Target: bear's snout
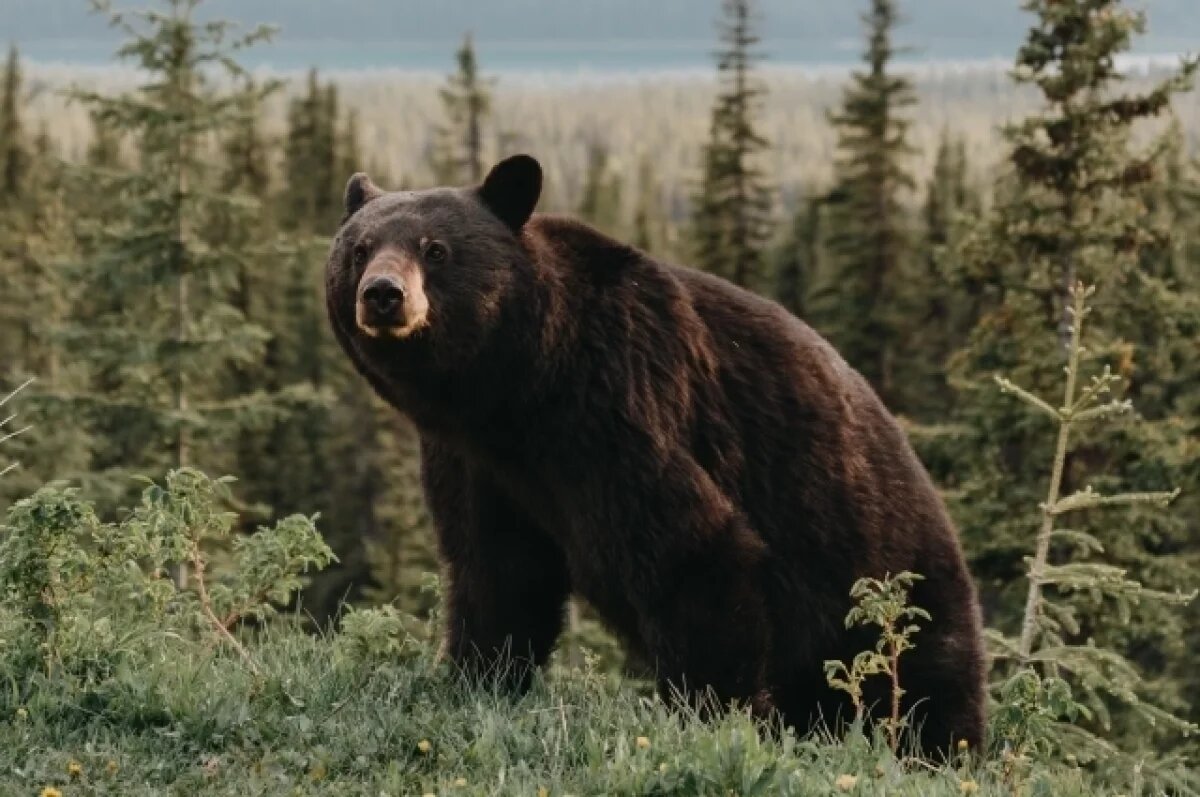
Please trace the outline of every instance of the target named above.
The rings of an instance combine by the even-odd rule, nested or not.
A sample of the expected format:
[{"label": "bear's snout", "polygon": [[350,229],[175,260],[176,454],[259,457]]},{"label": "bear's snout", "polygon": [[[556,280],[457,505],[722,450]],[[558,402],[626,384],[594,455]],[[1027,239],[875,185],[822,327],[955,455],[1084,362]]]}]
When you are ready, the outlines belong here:
[{"label": "bear's snout", "polygon": [[371,337],[405,338],[426,325],[429,303],[424,290],[423,274],[419,265],[411,258],[390,248],[380,253],[371,261],[360,280],[356,299],[356,322],[360,331]]},{"label": "bear's snout", "polygon": [[363,287],[360,301],[364,304],[364,317],[368,325],[374,327],[390,327],[403,325],[403,304],[405,296],[403,286],[396,278],[389,276],[381,276],[373,279]]}]

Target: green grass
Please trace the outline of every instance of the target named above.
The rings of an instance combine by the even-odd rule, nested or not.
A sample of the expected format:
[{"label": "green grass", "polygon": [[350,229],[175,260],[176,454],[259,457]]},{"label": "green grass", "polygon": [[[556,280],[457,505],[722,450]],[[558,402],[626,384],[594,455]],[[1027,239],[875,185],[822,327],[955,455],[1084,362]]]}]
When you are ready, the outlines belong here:
[{"label": "green grass", "polygon": [[[168,648],[133,671],[118,671],[90,688],[58,678],[22,682],[6,676],[0,698],[0,795],[34,795],[51,786],[65,795],[423,795],[643,795],[960,795],[964,779],[978,784],[978,794],[1014,794],[999,781],[1003,768],[997,760],[935,768],[917,764],[899,765],[885,747],[854,733],[844,745],[763,732],[740,713],[707,724],[669,710],[658,701],[610,678],[578,671],[553,671],[524,698],[514,699],[464,685],[423,646],[389,658],[357,655],[343,637],[312,637],[281,623],[250,645],[259,674],[226,649]],[[1078,771],[1066,768],[1036,773],[1017,793],[1079,795],[1104,793]],[[851,789],[838,788],[838,776],[858,777]],[[68,774],[73,761],[83,770]]]}]

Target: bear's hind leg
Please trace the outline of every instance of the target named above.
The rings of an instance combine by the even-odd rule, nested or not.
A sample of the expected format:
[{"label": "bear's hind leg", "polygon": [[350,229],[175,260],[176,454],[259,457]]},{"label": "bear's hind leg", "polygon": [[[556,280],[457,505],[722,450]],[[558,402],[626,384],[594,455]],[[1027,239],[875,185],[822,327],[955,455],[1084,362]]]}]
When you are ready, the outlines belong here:
[{"label": "bear's hind leg", "polygon": [[969,637],[934,639],[931,635],[922,640],[917,634],[917,647],[905,653],[911,660],[901,663],[901,680],[906,692],[903,705],[912,711],[911,718],[919,730],[918,744],[922,755],[933,760],[943,760],[951,756],[959,743],[965,741],[969,749],[977,750],[983,741],[985,718],[983,660],[972,653],[946,649]]},{"label": "bear's hind leg", "polygon": [[723,708],[732,701],[749,706],[754,714],[767,719],[774,707],[766,679],[770,632],[759,589],[749,569],[728,560],[713,562],[718,549],[682,559],[671,569],[675,576],[665,579],[641,622],[642,634],[657,672],[658,689],[665,698],[681,697],[694,706],[709,708],[708,700],[716,700]]},{"label": "bear's hind leg", "polygon": [[650,478],[631,477],[620,485],[625,494],[614,505],[642,510],[617,519],[613,527],[638,536],[623,541],[613,549],[637,552],[621,564],[629,600],[637,614],[638,630],[664,698],[681,695],[694,704],[704,705],[707,694],[723,704],[733,701],[748,705],[763,718],[773,713],[767,678],[771,634],[762,583],[763,542],[707,475],[691,458],[681,452]]}]

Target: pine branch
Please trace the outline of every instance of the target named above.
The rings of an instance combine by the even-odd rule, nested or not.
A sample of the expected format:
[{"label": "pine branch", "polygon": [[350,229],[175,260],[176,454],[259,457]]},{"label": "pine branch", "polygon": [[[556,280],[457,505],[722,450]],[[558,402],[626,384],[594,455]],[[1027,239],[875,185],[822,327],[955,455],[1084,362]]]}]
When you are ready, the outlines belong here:
[{"label": "pine branch", "polygon": [[[5,427],[17,417],[15,412],[0,421],[0,444],[7,442],[28,431],[33,427],[30,425],[7,432]],[[0,398],[0,407],[5,405],[24,389],[33,383],[34,379],[30,378],[2,398]],[[0,478],[15,470],[18,466],[18,462],[13,462],[0,469]]]},{"label": "pine branch", "polygon": [[1180,488],[1167,492],[1126,493],[1107,496],[1095,492],[1092,487],[1088,486],[1050,505],[1047,511],[1052,515],[1058,515],[1068,512],[1110,506],[1125,506],[1141,504],[1150,504],[1164,508],[1180,494]]},{"label": "pine branch", "polygon": [[1006,378],[997,375],[993,377],[1002,392],[1016,397],[1050,417],[1062,421],[1063,413],[1035,395],[1017,385]]},{"label": "pine branch", "polygon": [[[0,399],[0,408],[11,400],[19,393],[35,381],[32,376],[4,397]],[[4,422],[0,422],[0,426],[2,426]]]},{"label": "pine branch", "polygon": [[1106,404],[1090,408],[1086,410],[1071,413],[1070,418],[1071,422],[1081,422],[1105,418],[1131,411],[1132,403],[1128,400],[1115,400]]},{"label": "pine branch", "polygon": [[1081,393],[1070,409],[1073,418],[1077,417],[1078,413],[1096,401],[1099,397],[1110,393],[1112,386],[1123,381],[1120,377],[1112,374],[1109,366],[1106,365],[1102,374],[1092,378],[1091,382]]},{"label": "pine branch", "polygon": [[[0,436],[0,443],[4,443],[30,430],[32,428],[31,424]],[[0,421],[0,427],[3,427],[7,422],[15,418],[15,414],[4,421]]]},{"label": "pine branch", "polygon": [[1082,554],[1098,554],[1104,552],[1104,545],[1092,534],[1076,530],[1055,528],[1052,532],[1052,541],[1059,542],[1072,546]]}]

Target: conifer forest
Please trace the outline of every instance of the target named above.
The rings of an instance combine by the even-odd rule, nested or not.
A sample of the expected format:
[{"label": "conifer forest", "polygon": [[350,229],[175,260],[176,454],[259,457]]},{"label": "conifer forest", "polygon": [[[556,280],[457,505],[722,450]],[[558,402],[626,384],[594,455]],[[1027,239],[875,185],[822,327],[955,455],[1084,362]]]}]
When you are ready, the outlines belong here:
[{"label": "conifer forest", "polygon": [[[1188,54],[1144,62],[1130,57],[1156,20],[1132,0],[1020,0],[1026,32],[1004,64],[925,69],[907,59],[906,0],[852,0],[861,14],[854,66],[821,72],[777,67],[762,35],[772,22],[756,0],[695,0],[713,21],[710,65],[702,72],[578,78],[493,72],[469,18],[440,75],[394,70],[266,70],[247,57],[280,31],[220,21],[204,0],[61,1],[62,13],[100,17],[116,35],[110,66],[79,67],[30,59],[6,33],[0,0],[0,44],[10,44],[0,75],[0,795],[316,794],[995,795],[1200,795],[1200,60]],[[363,171],[387,191],[478,184],[501,157],[524,152],[539,158],[546,176],[538,211],[571,215],[662,260],[704,270],[775,301],[823,335],[897,416],[952,515],[982,607],[988,656],[987,741],[931,763],[905,747],[905,716],[806,733],[769,727],[738,709],[710,717],[672,709],[654,696],[652,664],[628,653],[585,601],[572,598],[551,664],[521,699],[458,681],[438,654],[445,608],[437,543],[423,494],[417,430],[373,392],[339,348],[327,317],[324,269],[350,175]],[[930,616],[909,600],[920,573],[887,573],[855,584],[852,616],[813,618],[822,625],[862,624],[880,639],[851,662],[825,662],[830,684],[859,707],[864,682],[891,678]]]}]

